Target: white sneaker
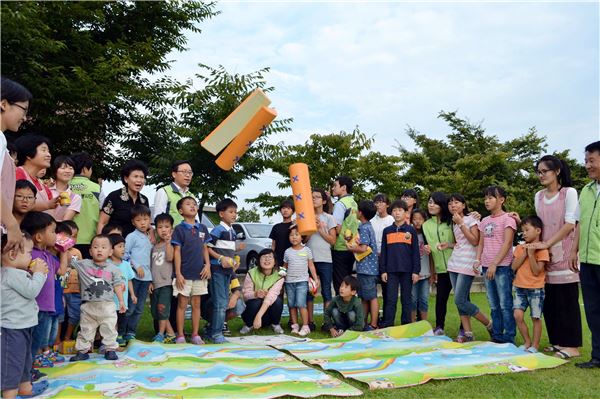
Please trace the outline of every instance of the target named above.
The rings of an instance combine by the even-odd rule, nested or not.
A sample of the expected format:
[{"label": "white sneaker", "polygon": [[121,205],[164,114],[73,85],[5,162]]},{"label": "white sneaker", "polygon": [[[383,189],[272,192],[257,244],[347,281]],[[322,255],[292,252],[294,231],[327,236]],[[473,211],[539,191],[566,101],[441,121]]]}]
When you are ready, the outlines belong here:
[{"label": "white sneaker", "polygon": [[299,334],[299,325],[297,324],[293,324],[291,327],[291,333],[294,334]]},{"label": "white sneaker", "polygon": [[272,327],[273,331],[277,334],[284,334],[284,331],[280,324],[275,324],[277,325],[272,325]]},{"label": "white sneaker", "polygon": [[253,327],[251,327],[244,325],[239,331],[241,335],[245,335],[252,331]]},{"label": "white sneaker", "polygon": [[311,333],[310,328],[308,325],[307,325],[303,325],[298,334],[303,337]]}]

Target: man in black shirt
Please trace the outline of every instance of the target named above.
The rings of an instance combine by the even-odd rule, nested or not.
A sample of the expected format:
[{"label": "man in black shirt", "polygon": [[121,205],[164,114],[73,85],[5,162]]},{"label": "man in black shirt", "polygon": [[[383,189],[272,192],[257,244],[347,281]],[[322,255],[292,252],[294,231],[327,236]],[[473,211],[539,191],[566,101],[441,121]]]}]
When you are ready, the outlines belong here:
[{"label": "man in black shirt", "polygon": [[269,236],[272,241],[272,249],[275,254],[276,266],[283,266],[283,259],[285,250],[291,246],[289,239],[289,229],[292,225],[292,216],[294,213],[294,205],[292,201],[288,199],[283,201],[280,206],[280,212],[283,218],[282,222],[274,225]]}]

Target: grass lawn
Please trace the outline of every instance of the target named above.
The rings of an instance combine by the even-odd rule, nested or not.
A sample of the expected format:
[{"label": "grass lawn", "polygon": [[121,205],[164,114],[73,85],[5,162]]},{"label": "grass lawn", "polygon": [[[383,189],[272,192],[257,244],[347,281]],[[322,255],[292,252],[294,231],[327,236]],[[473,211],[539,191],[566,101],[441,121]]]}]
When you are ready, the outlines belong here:
[{"label": "grass lawn", "polygon": [[[590,359],[591,345],[591,336],[586,324],[582,305],[583,340],[582,357],[555,369],[518,373],[438,381],[434,381],[414,387],[386,390],[368,391],[366,385],[350,380],[346,381],[364,391],[363,398],[444,398],[510,398],[514,397],[583,398],[600,397],[600,369],[588,370],[580,370],[574,366],[574,362]],[[459,324],[459,317],[451,295],[446,322],[446,334],[452,338],[456,337]],[[138,330],[137,338],[149,342],[154,334],[149,308],[147,306]],[[484,293],[475,293],[470,295],[474,303],[489,315],[489,307]],[[476,338],[486,339],[489,337],[483,326],[473,319],[474,333]],[[238,336],[242,323],[241,318],[235,318],[228,323],[233,336]],[[429,323],[434,324],[435,297],[430,297]],[[318,331],[311,334],[309,338],[327,338],[326,334]],[[541,348],[548,346],[547,334],[544,327]],[[322,321],[322,316],[315,316],[318,328]],[[272,334],[269,328],[258,332],[262,334]],[[523,343],[517,330],[517,346]],[[287,318],[283,318],[281,326],[286,326]],[[399,312],[395,321],[401,320]],[[344,379],[335,372],[331,374]]]}]

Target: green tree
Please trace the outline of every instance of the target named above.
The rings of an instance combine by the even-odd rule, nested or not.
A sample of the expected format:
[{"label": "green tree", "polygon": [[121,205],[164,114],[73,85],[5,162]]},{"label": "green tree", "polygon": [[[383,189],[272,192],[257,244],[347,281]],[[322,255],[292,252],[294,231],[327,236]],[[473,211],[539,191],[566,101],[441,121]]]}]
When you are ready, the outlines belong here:
[{"label": "green tree", "polygon": [[260,214],[257,207],[253,205],[250,209],[246,209],[242,207],[242,208],[238,210],[238,216],[237,221],[241,223],[241,222],[258,223],[260,222]]},{"label": "green tree", "polygon": [[[342,175],[347,175],[353,178],[355,184],[352,191],[357,199],[370,198],[376,193],[381,192],[390,195],[398,195],[401,186],[398,176],[401,169],[400,157],[386,155],[376,151],[371,151],[374,141],[374,137],[369,137],[357,127],[351,132],[341,132],[324,135],[318,134],[312,134],[305,144],[287,146],[282,143],[266,146],[264,151],[268,156],[267,167],[283,177],[277,185],[281,190],[290,187],[289,165],[298,162],[306,163],[309,168],[311,186],[328,190],[337,176]],[[271,195],[268,191],[248,201],[258,204],[266,210],[266,214],[271,215],[277,212],[279,204],[287,197]]]},{"label": "green tree", "polygon": [[[534,126],[527,133],[514,139],[502,142],[496,136],[487,134],[481,124],[474,124],[458,117],[456,112],[440,112],[439,117],[448,123],[451,130],[446,140],[433,139],[411,128],[406,131],[417,147],[415,151],[399,146],[400,157],[405,166],[401,178],[405,184],[420,189],[421,201],[425,201],[432,191],[441,191],[447,193],[457,192],[463,194],[472,208],[487,214],[483,205],[483,189],[490,185],[501,185],[507,190],[508,196],[506,205],[509,210],[518,212],[523,215],[534,213],[533,193],[540,189],[539,181],[535,173],[535,162],[544,155],[547,147],[545,137],[539,135]],[[583,172],[582,166],[568,156],[568,151],[555,154],[571,166],[576,188],[582,180]]]},{"label": "green tree", "polygon": [[52,138],[54,154],[83,150],[88,151],[97,161],[97,173],[113,179],[118,175],[119,159],[110,156],[110,151],[132,124],[147,122],[142,116],[144,108],[155,105],[162,95],[172,90],[167,78],[156,84],[147,78],[150,74],[167,72],[171,63],[166,56],[173,50],[184,51],[186,43],[185,31],[200,32],[199,23],[218,14],[214,2],[195,1],[175,2],[136,2],[120,0],[108,2],[71,2],[65,1],[1,2],[2,74],[25,84],[34,95],[29,121],[23,130],[38,132]]}]

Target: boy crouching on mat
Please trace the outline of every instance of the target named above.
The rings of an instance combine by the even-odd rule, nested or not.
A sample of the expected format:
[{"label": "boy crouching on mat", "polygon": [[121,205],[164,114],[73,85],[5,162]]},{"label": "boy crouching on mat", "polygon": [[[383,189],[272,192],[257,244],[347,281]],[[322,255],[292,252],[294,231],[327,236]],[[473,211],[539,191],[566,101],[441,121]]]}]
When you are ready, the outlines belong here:
[{"label": "boy crouching on mat", "polygon": [[326,309],[324,313],[324,328],[329,330],[332,337],[337,337],[343,334],[344,330],[363,331],[364,325],[364,315],[362,301],[356,296],[359,285],[358,280],[352,276],[346,276],[343,280],[340,286],[339,295],[335,296],[330,304]]}]

